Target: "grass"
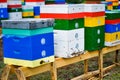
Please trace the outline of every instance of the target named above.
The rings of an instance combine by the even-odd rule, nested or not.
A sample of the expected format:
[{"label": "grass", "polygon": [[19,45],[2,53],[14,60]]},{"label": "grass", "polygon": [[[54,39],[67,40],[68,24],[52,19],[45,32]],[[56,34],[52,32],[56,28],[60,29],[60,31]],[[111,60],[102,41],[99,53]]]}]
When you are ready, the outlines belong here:
[{"label": "grass", "polygon": [[[72,64],[68,66],[63,67],[58,69],[58,75],[57,73],[58,77],[58,80],[70,80],[70,79],[78,76],[82,74],[83,74],[83,69],[84,65],[83,67],[83,62],[77,62],[79,63]],[[117,68],[112,69],[107,76],[105,76],[103,80],[120,80],[120,67],[115,67]],[[51,80],[50,72],[46,72],[41,74],[40,74],[33,76],[32,76],[30,80]],[[104,67],[108,66],[112,64],[113,64],[114,58],[113,59],[114,53],[113,55],[114,51],[113,53],[105,55],[104,58]],[[97,70],[98,68],[98,58],[92,58],[94,59],[90,59],[89,62],[89,71]],[[1,72],[4,66],[5,66],[1,60],[0,63],[0,75],[1,73]],[[17,80],[16,77],[17,76],[11,75],[9,80]],[[120,55],[118,56],[120,57]],[[119,59],[120,62],[120,58]]]}]

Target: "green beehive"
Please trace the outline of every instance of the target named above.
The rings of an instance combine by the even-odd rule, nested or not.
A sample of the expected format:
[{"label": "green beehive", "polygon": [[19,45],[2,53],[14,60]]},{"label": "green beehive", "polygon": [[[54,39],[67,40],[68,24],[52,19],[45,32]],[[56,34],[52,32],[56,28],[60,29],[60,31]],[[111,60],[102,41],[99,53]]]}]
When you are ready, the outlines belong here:
[{"label": "green beehive", "polygon": [[96,50],[102,49],[104,46],[105,35],[104,30],[104,26],[101,26],[97,27],[89,28],[91,27],[85,27],[85,50],[91,51]]},{"label": "green beehive", "polygon": [[45,0],[45,4],[54,4],[55,2],[55,0]]},{"label": "green beehive", "polygon": [[22,12],[22,8],[8,8],[8,12]]},{"label": "green beehive", "polygon": [[83,28],[84,26],[84,19],[82,18],[80,19],[76,19],[70,20],[56,19],[55,21],[55,25],[54,29],[59,30],[69,30]]},{"label": "green beehive", "polygon": [[113,9],[118,9],[118,6],[113,6]]},{"label": "green beehive", "polygon": [[120,17],[120,11],[106,11],[106,20],[108,20],[119,19]]},{"label": "green beehive", "polygon": [[85,1],[83,0],[66,0],[66,3],[83,3]]}]

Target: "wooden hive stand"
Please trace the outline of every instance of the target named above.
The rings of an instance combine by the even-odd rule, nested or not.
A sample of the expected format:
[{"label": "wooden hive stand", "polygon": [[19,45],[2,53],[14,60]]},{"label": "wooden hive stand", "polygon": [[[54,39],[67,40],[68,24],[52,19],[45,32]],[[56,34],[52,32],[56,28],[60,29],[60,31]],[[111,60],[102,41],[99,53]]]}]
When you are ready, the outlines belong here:
[{"label": "wooden hive stand", "polygon": [[[84,74],[81,75],[70,80],[88,80],[86,79],[91,80],[99,80],[97,79],[102,80],[104,76],[104,74],[105,72],[112,69],[113,68],[117,66],[120,66],[119,62],[118,61],[118,55],[120,47],[120,45],[116,45],[118,46],[111,47],[107,47],[102,49],[102,50],[90,52],[84,52],[86,53],[79,56],[67,59],[59,58],[57,58],[56,57],[55,62],[43,65],[35,68],[21,67],[16,66],[12,65],[6,65],[3,71],[2,75],[1,80],[8,80],[8,75],[9,77],[10,73],[15,73],[17,76],[18,80],[29,80],[31,76],[36,75],[40,73],[42,73],[46,71],[50,71],[51,73],[52,80],[57,80],[57,69],[61,67],[63,67],[67,65],[82,61],[84,61]],[[114,64],[111,65],[105,68],[103,68],[103,55],[108,54],[106,53],[114,52],[112,51],[116,51],[115,55],[115,59]],[[98,57],[99,68],[98,70],[89,72],[88,69],[88,60],[91,58],[95,58],[93,57]],[[99,78],[96,78],[92,76],[98,75],[99,73]]]}]

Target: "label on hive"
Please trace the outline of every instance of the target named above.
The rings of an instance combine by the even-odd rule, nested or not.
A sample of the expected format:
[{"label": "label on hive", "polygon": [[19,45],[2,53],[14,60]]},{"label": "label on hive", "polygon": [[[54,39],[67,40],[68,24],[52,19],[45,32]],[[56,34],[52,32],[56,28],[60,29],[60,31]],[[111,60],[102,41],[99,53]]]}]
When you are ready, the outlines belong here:
[{"label": "label on hive", "polygon": [[69,41],[78,40],[82,38],[83,40],[84,38],[84,28],[80,29],[70,30],[66,31],[68,30],[54,30],[54,39],[57,41]]},{"label": "label on hive", "polygon": [[85,17],[84,21],[85,23],[85,27],[93,27],[105,25],[105,17],[103,16],[99,16],[101,17]]},{"label": "label on hive", "polygon": [[27,19],[13,20],[6,20],[2,21],[2,25],[3,27],[1,28],[7,28],[20,29],[34,29],[48,27],[53,27],[54,23],[54,19],[44,19],[40,18],[42,19]]},{"label": "label on hive", "polygon": [[58,19],[55,20],[55,25],[54,29],[59,30],[69,30],[83,28],[84,26],[84,19],[82,18],[78,19],[74,19],[70,20]]},{"label": "label on hive", "polygon": [[45,64],[49,63],[54,62],[55,58],[54,59],[54,55],[51,55],[51,56],[44,58],[43,58],[36,60],[31,61],[27,60],[16,59],[10,58],[5,58],[4,56],[4,63],[7,64],[15,65],[19,66],[30,67],[32,68],[40,66],[44,64]]},{"label": "label on hive", "polygon": [[9,19],[22,19],[22,12],[12,12],[10,13],[9,14]]},{"label": "label on hive", "polygon": [[[89,27],[85,27],[85,50],[91,51],[96,50],[98,50],[104,47],[104,40],[105,42],[104,38],[105,34],[104,33],[104,26],[100,26],[91,28]],[[93,45],[94,45],[94,46],[93,47]]]},{"label": "label on hive", "polygon": [[67,5],[65,4],[61,5],[57,4],[59,5],[45,5],[43,6],[42,4],[41,8],[41,12],[40,16],[44,18],[48,18],[63,19],[71,19],[78,18],[82,18],[85,16],[83,14],[84,8],[83,4],[71,4]]},{"label": "label on hive", "polygon": [[54,55],[54,47],[53,36],[53,32],[51,33],[42,34],[31,36],[24,36],[26,37],[22,36],[6,35],[5,34],[3,39],[4,43],[3,41],[4,49],[4,57],[9,58],[19,59],[26,60],[30,60],[30,61],[39,59],[51,56],[52,55]]},{"label": "label on hive", "polygon": [[29,36],[34,35],[48,33],[53,32],[53,27],[49,27],[47,28],[43,28],[31,30],[27,30],[17,29],[2,29],[2,33],[4,34],[8,34],[19,35]]},{"label": "label on hive", "polygon": [[55,49],[55,56],[60,57],[68,58],[78,56],[84,52],[84,38],[82,38],[78,40],[68,41],[56,41],[56,39],[54,43]]}]

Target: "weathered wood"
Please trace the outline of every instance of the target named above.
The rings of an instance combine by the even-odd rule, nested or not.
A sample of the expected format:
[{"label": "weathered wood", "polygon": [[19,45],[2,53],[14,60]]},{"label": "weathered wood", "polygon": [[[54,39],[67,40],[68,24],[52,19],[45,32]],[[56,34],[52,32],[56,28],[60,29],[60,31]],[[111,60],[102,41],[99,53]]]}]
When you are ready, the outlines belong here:
[{"label": "weathered wood", "polygon": [[99,61],[99,73],[100,71],[99,75],[99,79],[102,80],[103,78],[103,54],[101,50],[99,50],[99,57],[98,55]]},{"label": "weathered wood", "polygon": [[[99,70],[95,70],[97,71],[93,71],[89,72],[86,74],[81,75],[70,80],[86,80],[94,76],[99,74]],[[110,70],[115,67],[116,67],[116,64],[114,64],[112,65],[107,67],[103,69],[103,72],[106,72]]]},{"label": "weathered wood", "polygon": [[19,69],[16,69],[15,72],[17,76],[18,80],[26,80],[26,76],[25,78],[23,71]]},{"label": "weathered wood", "polygon": [[119,50],[116,50],[115,57],[115,63],[118,63],[118,58]]},{"label": "weathered wood", "polygon": [[86,74],[88,71],[88,59],[86,60],[84,60],[84,73]]},{"label": "weathered wood", "polygon": [[57,80],[57,72],[56,63],[54,61],[51,66],[51,72],[52,80]]},{"label": "weathered wood", "polygon": [[46,64],[39,67],[33,68],[22,67],[18,68],[24,72],[22,73],[26,76],[24,77],[28,77],[31,76],[36,75],[43,72],[50,71],[51,69],[51,63],[47,64]]},{"label": "weathered wood", "polygon": [[3,70],[1,78],[1,80],[8,80],[8,77],[11,69],[12,68],[8,65],[7,64]]}]

